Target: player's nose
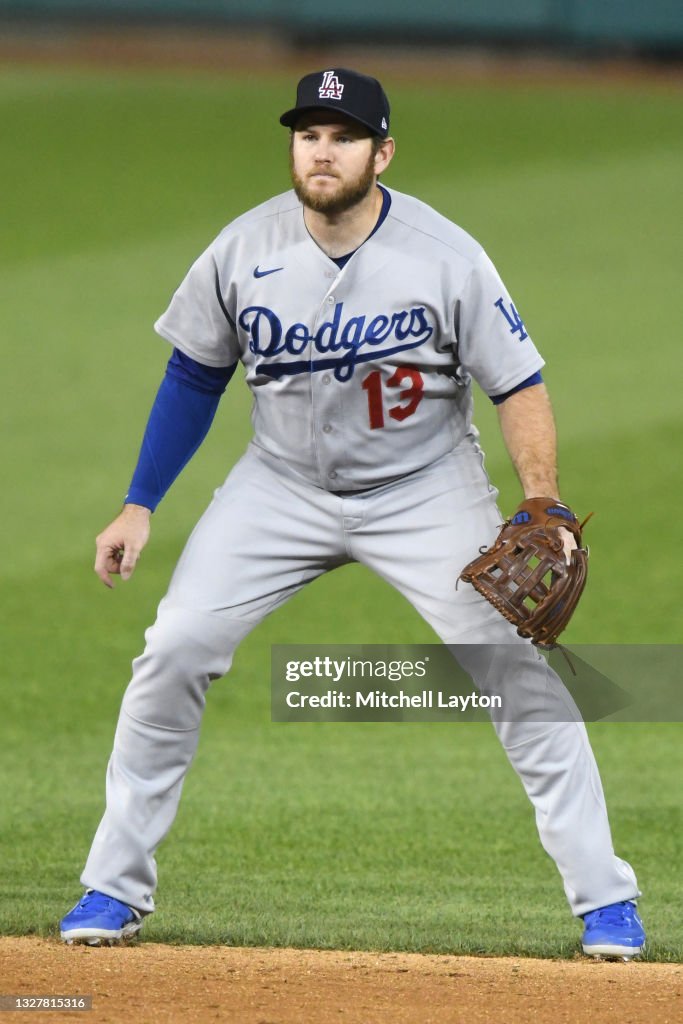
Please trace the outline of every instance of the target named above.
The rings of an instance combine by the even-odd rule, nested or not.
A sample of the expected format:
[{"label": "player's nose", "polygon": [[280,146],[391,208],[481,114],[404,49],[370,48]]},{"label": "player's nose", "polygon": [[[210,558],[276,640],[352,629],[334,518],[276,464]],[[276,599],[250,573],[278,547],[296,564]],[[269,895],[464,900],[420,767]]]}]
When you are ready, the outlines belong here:
[{"label": "player's nose", "polygon": [[331,161],[332,155],[331,145],[327,139],[319,139],[316,143],[314,151],[314,158],[316,162],[323,162],[327,163]]}]

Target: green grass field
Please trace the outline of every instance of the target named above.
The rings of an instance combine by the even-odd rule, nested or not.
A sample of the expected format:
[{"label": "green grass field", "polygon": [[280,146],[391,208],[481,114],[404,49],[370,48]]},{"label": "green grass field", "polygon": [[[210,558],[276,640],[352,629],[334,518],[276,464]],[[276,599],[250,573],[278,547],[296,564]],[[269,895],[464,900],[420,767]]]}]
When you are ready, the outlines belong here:
[{"label": "green grass field", "polygon": [[[147,413],[169,353],[151,327],[190,263],[229,218],[287,186],[284,130],[276,122],[294,90],[290,80],[23,70],[0,69],[3,213],[0,289],[3,357],[3,464],[2,715],[0,727],[0,932],[56,935],[58,919],[80,892],[78,877],[103,806],[103,778],[122,690],[188,530],[247,442],[249,397],[239,380],[230,387],[208,440],[155,515],[153,538],[132,581],[108,593],[92,575],[93,537],[113,516],[127,487]],[[568,913],[558,874],[538,845],[530,807],[488,725],[277,725],[269,721],[270,646],[274,643],[430,643],[434,636],[400,597],[356,565],[321,580],[264,623],[239,649],[230,679],[215,685],[176,827],[159,851],[158,913],[145,925],[145,937],[165,942],[229,943],[570,956],[581,930]],[[644,86],[515,89],[405,85],[388,80],[399,150],[386,184],[417,194],[476,234],[494,258],[545,358],[559,426],[563,493],[580,513],[597,512],[589,527],[593,575],[566,642],[678,644],[683,587],[678,563],[681,423],[677,380],[681,378],[679,287],[683,113],[680,95]],[[680,900],[682,728],[681,724],[592,725],[618,849],[639,871],[652,960],[683,958]],[[476,418],[505,510],[520,500],[487,400],[479,396]]]}]

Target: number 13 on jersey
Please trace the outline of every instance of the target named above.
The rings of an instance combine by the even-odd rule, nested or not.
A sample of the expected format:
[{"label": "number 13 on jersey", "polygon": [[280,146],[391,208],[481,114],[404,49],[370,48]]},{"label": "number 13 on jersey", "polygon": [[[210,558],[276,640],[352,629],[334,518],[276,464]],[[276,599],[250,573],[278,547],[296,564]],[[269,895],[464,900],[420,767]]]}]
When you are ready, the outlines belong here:
[{"label": "number 13 on jersey", "polygon": [[[382,429],[385,425],[385,402],[395,397],[398,401],[386,409],[390,417],[399,422],[414,414],[423,396],[423,379],[421,374],[415,367],[401,366],[383,383],[380,370],[371,371],[363,380],[362,387],[367,392],[369,421],[370,429]],[[385,389],[400,389],[395,395],[383,393]]]}]

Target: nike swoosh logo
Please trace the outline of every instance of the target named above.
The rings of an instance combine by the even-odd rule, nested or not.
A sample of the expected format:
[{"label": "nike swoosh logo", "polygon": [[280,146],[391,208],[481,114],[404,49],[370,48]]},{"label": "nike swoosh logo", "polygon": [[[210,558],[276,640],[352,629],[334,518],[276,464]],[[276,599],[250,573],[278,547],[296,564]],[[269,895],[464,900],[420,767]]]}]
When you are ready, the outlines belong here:
[{"label": "nike swoosh logo", "polygon": [[258,265],[253,272],[253,276],[256,278],[261,278],[277,272],[282,270],[285,268],[281,267],[265,270],[260,270]]}]

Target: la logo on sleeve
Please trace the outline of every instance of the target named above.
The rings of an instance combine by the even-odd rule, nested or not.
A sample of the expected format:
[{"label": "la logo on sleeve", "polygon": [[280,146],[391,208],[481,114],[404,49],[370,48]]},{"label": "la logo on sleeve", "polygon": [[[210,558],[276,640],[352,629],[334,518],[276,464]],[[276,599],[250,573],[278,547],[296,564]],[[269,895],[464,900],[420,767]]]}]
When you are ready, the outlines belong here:
[{"label": "la logo on sleeve", "polygon": [[515,334],[519,333],[519,341],[521,342],[528,338],[524,323],[511,300],[509,311],[505,306],[502,295],[494,304],[504,316],[510,327],[510,333]]}]

